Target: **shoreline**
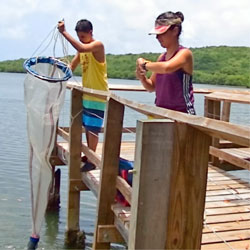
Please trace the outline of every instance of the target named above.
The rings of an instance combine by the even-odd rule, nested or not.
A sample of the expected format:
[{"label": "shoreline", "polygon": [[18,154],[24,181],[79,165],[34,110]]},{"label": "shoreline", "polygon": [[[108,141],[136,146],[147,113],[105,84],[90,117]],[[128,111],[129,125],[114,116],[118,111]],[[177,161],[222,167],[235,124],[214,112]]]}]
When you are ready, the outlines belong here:
[{"label": "shoreline", "polygon": [[[246,89],[246,90],[250,89],[250,86],[240,85],[221,84],[216,84],[205,82],[193,82],[193,85],[199,84],[202,85],[209,85],[221,87],[225,86],[226,87],[241,89]],[[108,80],[112,80],[110,81],[117,80],[122,80],[127,81],[125,80],[132,81],[140,81],[135,78],[135,79],[124,78],[120,78],[108,77]],[[25,75],[27,73],[25,72],[12,72],[4,71],[6,72],[0,71],[0,74],[21,74]],[[75,74],[74,73],[73,77],[81,77],[81,75]]]}]

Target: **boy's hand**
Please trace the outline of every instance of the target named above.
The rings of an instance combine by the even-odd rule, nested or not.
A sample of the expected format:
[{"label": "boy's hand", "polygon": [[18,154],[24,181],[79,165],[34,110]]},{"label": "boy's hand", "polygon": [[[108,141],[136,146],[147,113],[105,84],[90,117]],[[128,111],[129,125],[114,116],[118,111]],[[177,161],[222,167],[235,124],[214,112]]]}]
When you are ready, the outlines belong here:
[{"label": "boy's hand", "polygon": [[65,26],[65,25],[64,21],[59,21],[58,24],[57,29],[58,27],[59,32],[62,33],[65,31],[66,31]]}]

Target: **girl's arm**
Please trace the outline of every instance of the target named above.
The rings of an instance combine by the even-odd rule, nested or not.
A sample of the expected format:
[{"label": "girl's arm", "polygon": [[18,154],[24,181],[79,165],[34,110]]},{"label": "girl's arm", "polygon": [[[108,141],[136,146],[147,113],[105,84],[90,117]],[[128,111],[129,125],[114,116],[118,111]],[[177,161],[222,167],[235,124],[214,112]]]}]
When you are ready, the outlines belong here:
[{"label": "girl's arm", "polygon": [[[139,79],[146,90],[150,92],[154,92],[155,90],[156,74],[154,71],[152,74],[149,79],[148,77],[147,79],[146,72],[146,71],[143,65],[150,63],[150,62],[142,58],[138,58],[137,61],[136,75],[138,79]],[[158,62],[163,55],[162,53],[158,58],[157,61]]]},{"label": "girl's arm", "polygon": [[188,49],[182,49],[172,58],[168,61],[160,62],[149,62],[145,64],[141,64],[140,66],[145,68],[147,70],[160,74],[171,73],[180,69],[191,75],[193,71],[193,59],[192,52]]}]

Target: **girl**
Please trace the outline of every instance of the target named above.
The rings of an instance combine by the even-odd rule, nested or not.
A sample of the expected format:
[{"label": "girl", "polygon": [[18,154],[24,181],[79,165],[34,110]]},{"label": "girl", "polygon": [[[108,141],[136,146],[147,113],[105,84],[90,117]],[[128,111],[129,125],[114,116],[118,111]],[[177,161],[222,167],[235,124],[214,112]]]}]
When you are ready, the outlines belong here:
[{"label": "girl", "polygon": [[[155,34],[157,39],[162,47],[166,48],[166,52],[160,55],[156,63],[148,61],[143,58],[138,58],[137,61],[136,75],[146,89],[150,92],[155,91],[156,93],[156,97],[155,102],[156,106],[195,115],[192,80],[193,66],[193,59],[192,52],[179,44],[179,39],[182,29],[182,23],[184,19],[183,13],[179,12],[174,13],[169,11],[158,16],[155,22],[155,26],[149,34]],[[151,77],[147,79],[146,71],[151,71],[152,73]]]}]

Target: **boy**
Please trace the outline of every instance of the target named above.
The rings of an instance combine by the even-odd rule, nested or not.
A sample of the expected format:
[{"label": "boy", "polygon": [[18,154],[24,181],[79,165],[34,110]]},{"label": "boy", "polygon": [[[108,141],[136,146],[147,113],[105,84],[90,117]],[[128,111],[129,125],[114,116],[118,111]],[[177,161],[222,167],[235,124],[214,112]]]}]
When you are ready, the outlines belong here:
[{"label": "boy", "polygon": [[[108,91],[107,70],[104,46],[101,42],[93,38],[93,27],[90,21],[83,19],[77,22],[75,29],[80,42],[76,40],[67,32],[63,21],[59,21],[58,28],[59,32],[66,38],[77,51],[77,52],[70,65],[73,72],[80,62],[82,66],[82,81],[83,87],[90,88],[97,90]],[[106,102],[102,99],[101,99],[85,94],[83,96],[83,112],[82,121],[85,128],[88,147],[94,151],[95,151],[98,143],[98,135],[102,127]],[[85,156],[81,159],[85,164],[81,168],[81,172],[89,171],[96,168],[92,162],[91,164]]]}]

